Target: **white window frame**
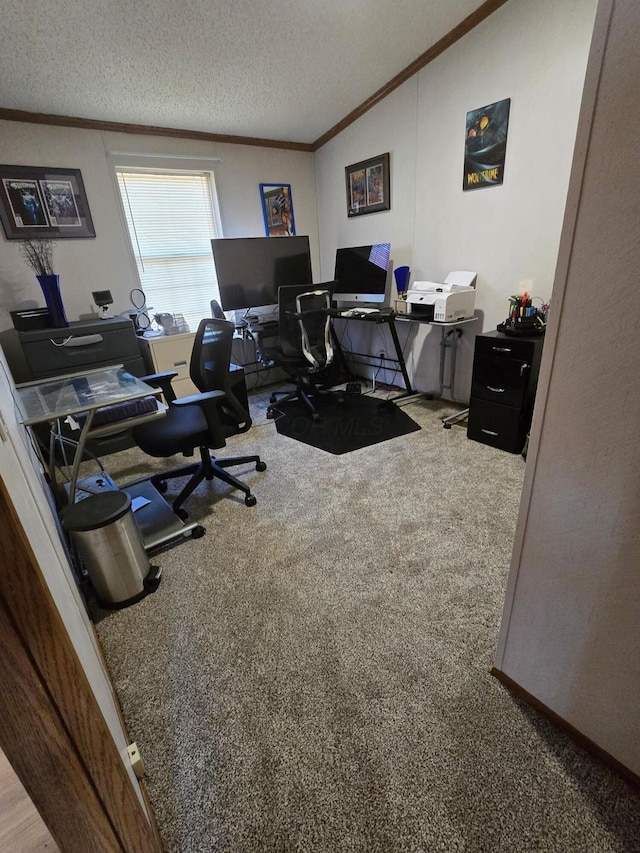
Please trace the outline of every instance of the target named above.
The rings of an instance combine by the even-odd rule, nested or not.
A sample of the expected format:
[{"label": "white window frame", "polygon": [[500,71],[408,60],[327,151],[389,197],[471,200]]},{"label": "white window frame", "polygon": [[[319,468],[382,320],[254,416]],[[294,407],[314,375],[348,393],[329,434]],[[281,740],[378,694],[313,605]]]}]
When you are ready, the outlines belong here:
[{"label": "white window frame", "polygon": [[[116,196],[119,203],[123,229],[125,234],[135,279],[134,287],[144,290],[139,273],[137,252],[130,234],[124,200],[120,191],[118,172],[127,172],[145,174],[171,175],[190,174],[206,175],[208,179],[209,196],[216,237],[222,237],[223,233],[217,189],[217,178],[215,164],[219,163],[219,158],[194,158],[179,156],[125,154],[120,152],[110,152],[109,157]],[[206,298],[206,316],[209,316],[209,302],[213,299],[219,300],[217,281],[212,252],[211,260],[214,285]],[[161,305],[155,305],[152,294],[146,294],[149,316],[167,309]],[[190,323],[190,331],[195,332],[193,317]]]}]

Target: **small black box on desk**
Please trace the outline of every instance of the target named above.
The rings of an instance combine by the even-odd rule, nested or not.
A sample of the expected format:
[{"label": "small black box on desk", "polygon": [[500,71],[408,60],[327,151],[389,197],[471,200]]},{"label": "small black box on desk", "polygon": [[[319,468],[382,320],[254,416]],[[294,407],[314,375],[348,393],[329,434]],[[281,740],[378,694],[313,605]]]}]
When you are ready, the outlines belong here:
[{"label": "small black box on desk", "polygon": [[51,327],[51,320],[48,308],[38,308],[36,309],[26,309],[11,311],[10,314],[14,328],[18,331],[28,331],[47,328]]}]

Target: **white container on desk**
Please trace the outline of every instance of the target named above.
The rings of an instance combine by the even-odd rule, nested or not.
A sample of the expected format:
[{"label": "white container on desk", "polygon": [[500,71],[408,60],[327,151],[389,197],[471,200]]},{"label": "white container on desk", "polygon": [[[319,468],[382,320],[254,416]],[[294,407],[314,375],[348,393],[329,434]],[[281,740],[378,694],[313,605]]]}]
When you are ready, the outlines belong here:
[{"label": "white container on desk", "polygon": [[140,345],[148,372],[155,373],[174,371],[178,374],[172,383],[177,398],[197,394],[198,390],[191,380],[189,370],[191,355],[195,339],[195,333],[184,333],[175,335],[165,335],[139,339]]}]

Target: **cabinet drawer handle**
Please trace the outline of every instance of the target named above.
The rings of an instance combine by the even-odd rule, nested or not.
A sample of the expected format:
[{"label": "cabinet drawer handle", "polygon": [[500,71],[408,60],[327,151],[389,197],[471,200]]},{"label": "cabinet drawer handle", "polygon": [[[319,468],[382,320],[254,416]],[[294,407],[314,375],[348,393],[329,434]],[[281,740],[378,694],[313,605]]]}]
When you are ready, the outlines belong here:
[{"label": "cabinet drawer handle", "polygon": [[495,393],[504,393],[506,389],[502,388],[497,388],[490,386],[486,386],[487,390],[491,391]]},{"label": "cabinet drawer handle", "polygon": [[481,428],[481,432],[493,436],[497,436],[500,434],[497,432]]},{"label": "cabinet drawer handle", "polygon": [[507,347],[499,347],[493,346],[492,349],[497,352],[511,352],[512,350],[511,348]]},{"label": "cabinet drawer handle", "polygon": [[176,367],[180,367],[188,365],[186,360],[181,360],[183,361],[177,361],[173,363],[173,366]]},{"label": "cabinet drawer handle", "polygon": [[51,342],[56,346],[71,347],[79,347],[88,346],[103,342],[103,337],[99,334],[90,334],[92,335],[78,336],[74,336],[72,335],[59,344],[52,340]]}]

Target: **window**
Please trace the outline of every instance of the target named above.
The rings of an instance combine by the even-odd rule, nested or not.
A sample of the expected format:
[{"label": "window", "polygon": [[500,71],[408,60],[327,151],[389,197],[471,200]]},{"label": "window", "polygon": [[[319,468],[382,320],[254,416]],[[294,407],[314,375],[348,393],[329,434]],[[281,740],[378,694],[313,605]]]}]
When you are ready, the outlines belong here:
[{"label": "window", "polygon": [[210,300],[220,298],[210,240],[219,235],[214,214],[215,194],[213,174],[209,172],[164,172],[117,168],[117,176],[125,214],[140,279],[140,285],[146,296],[150,316],[163,312],[182,315],[192,331],[196,330],[200,320],[211,315]]}]

